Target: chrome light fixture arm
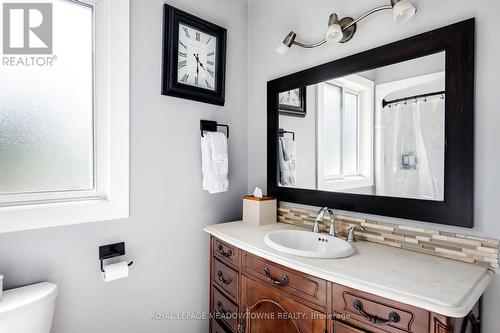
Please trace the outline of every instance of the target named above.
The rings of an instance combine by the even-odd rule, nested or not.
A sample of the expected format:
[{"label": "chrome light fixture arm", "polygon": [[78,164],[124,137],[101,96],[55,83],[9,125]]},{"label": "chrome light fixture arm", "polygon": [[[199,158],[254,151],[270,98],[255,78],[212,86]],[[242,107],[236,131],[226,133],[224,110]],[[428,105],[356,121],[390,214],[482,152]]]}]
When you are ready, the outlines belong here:
[{"label": "chrome light fixture arm", "polygon": [[[386,6],[380,6],[373,9],[365,13],[356,19],[346,18],[346,19],[350,21],[345,25],[341,25],[342,31],[345,31],[355,25],[362,20],[371,15],[377,12],[384,10],[391,10],[393,6],[389,5],[384,5]],[[315,48],[320,46],[326,43],[327,39],[325,37],[324,39],[318,42],[309,44],[301,42],[295,40],[292,44],[303,48]]]},{"label": "chrome light fixture arm", "polygon": [[326,43],[328,41],[325,39],[322,40],[316,43],[309,44],[301,43],[303,42],[294,41],[293,44],[294,45],[304,48],[315,48],[320,46]]},{"label": "chrome light fixture arm", "polygon": [[367,17],[377,12],[385,10],[392,10],[393,6],[391,5],[383,5],[385,6],[380,6],[373,9],[365,13],[342,28],[343,31],[347,29],[356,24]]}]

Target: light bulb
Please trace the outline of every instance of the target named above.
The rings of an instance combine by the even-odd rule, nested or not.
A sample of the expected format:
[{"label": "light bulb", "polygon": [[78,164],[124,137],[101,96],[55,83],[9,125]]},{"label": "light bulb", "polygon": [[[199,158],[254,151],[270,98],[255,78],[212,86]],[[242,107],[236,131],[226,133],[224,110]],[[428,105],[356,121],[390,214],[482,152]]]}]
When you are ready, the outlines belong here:
[{"label": "light bulb", "polygon": [[327,31],[326,36],[327,41],[332,42],[339,42],[342,40],[343,36],[342,28],[338,24],[334,24],[329,26]]},{"label": "light bulb", "polygon": [[288,53],[290,48],[286,45],[284,43],[280,43],[276,49],[275,50],[278,54],[282,56],[286,56]]},{"label": "light bulb", "polygon": [[296,34],[292,31],[288,33],[288,34],[285,38],[282,43],[281,42],[275,50],[275,51],[282,56],[286,56],[288,53],[290,48],[293,44],[295,40],[296,36]]},{"label": "light bulb", "polygon": [[326,34],[326,40],[330,42],[338,42],[342,40],[343,36],[343,34],[341,26],[339,25],[339,21],[338,17],[336,13],[332,13],[329,17],[328,24],[328,28]]},{"label": "light bulb", "polygon": [[414,16],[416,12],[416,8],[407,0],[401,0],[399,1],[393,5],[393,18],[396,23],[401,23],[405,22],[409,20]]}]

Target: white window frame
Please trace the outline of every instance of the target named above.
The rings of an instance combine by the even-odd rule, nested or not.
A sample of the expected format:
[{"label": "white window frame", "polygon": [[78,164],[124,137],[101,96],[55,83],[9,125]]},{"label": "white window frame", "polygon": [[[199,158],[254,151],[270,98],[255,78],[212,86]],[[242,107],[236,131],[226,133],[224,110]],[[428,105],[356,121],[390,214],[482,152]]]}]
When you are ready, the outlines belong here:
[{"label": "white window frame", "polygon": [[95,97],[94,114],[95,121],[94,156],[95,162],[94,175],[95,189],[86,191],[67,191],[17,194],[0,196],[0,233],[57,226],[126,218],[129,216],[129,0],[78,0],[94,7],[94,45],[95,51],[94,93]]},{"label": "white window frame", "polygon": [[[339,191],[373,186],[373,132],[374,110],[374,82],[358,75],[351,75],[319,84],[317,86],[317,155],[318,159],[317,164],[317,189],[327,191]],[[341,164],[341,175],[333,177],[325,176],[324,171],[323,141],[324,135],[324,90],[325,84],[331,84],[340,87],[345,91],[358,95],[358,170],[357,174],[349,175],[343,173]],[[342,136],[342,150],[344,146],[344,136]],[[342,118],[342,128],[345,127],[343,116]],[[340,152],[343,156],[344,151]]]}]

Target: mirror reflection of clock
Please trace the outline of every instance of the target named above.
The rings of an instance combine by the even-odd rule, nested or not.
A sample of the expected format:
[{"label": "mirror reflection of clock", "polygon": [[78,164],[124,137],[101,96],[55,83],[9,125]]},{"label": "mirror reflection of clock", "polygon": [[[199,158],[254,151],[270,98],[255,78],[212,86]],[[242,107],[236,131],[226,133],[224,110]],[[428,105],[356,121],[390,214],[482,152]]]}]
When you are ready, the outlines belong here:
[{"label": "mirror reflection of clock", "polygon": [[279,96],[279,104],[286,105],[301,107],[300,93],[300,89],[297,88],[289,91],[280,93]]},{"label": "mirror reflection of clock", "polygon": [[216,90],[216,55],[217,38],[199,30],[180,23],[179,28],[178,63],[178,70],[177,81],[180,83],[210,90]]}]

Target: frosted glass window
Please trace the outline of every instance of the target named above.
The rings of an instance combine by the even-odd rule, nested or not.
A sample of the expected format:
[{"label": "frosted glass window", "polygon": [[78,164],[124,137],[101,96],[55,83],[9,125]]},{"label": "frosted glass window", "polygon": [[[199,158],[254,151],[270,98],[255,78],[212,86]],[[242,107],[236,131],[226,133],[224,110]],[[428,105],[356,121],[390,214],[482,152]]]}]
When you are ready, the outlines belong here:
[{"label": "frosted glass window", "polygon": [[358,174],[358,102],[358,95],[353,93],[345,92],[344,97],[344,160],[343,173],[346,175],[354,175]]},{"label": "frosted glass window", "polygon": [[3,66],[0,78],[0,194],[76,190],[87,190],[95,188],[94,160],[94,143],[93,12],[93,7],[78,2],[65,0],[54,0],[53,5],[53,56],[53,66],[19,66],[15,67]]},{"label": "frosted glass window", "polygon": [[341,88],[330,84],[326,84],[324,90],[324,120],[323,124],[324,128],[324,141],[323,148],[324,172],[325,176],[338,176],[341,172],[341,141],[342,126],[341,115],[342,93]]}]

